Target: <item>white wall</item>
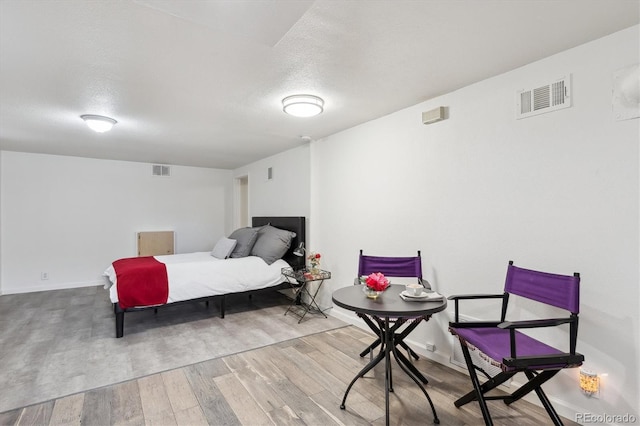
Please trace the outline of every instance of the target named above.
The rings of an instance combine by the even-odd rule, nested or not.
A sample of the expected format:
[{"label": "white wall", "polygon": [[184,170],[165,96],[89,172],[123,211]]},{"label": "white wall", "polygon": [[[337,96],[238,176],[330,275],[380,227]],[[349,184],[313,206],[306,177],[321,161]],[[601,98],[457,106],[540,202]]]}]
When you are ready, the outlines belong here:
[{"label": "white wall", "polygon": [[[301,146],[258,161],[232,171],[234,178],[248,175],[249,193],[249,218],[256,216],[305,216],[309,227],[310,199],[310,144]],[[274,175],[271,180],[267,180],[267,170],[271,166]]]},{"label": "white wall", "polygon": [[[381,255],[410,255],[420,248],[426,275],[436,289],[446,295],[475,292],[501,292],[508,260],[523,267],[565,274],[582,273],[581,309],[578,351],[586,355],[586,367],[605,375],[600,399],[589,399],[578,391],[577,370],[565,371],[545,387],[563,415],[573,418],[576,412],[619,414],[634,413],[639,418],[639,253],[639,120],[616,121],[612,112],[612,75],[616,70],[639,62],[639,30],[637,26],[312,143],[311,210],[315,248],[323,254],[324,267],[332,271],[332,278],[322,290],[322,304],[329,307],[331,290],[352,284],[357,268],[358,250]],[[515,90],[569,74],[573,75],[573,107],[521,120],[515,120]],[[423,351],[425,342],[436,343],[435,359],[447,363],[453,346],[447,327],[454,306],[450,306],[446,313],[435,315],[429,323],[421,325],[410,337]],[[439,106],[449,107],[449,119],[430,125],[421,124],[421,113]],[[557,314],[545,310],[533,312],[529,304],[516,303],[515,316],[521,318],[534,314]],[[358,323],[353,314],[335,307],[331,313]],[[564,341],[566,335],[556,337],[543,333],[556,342]],[[481,311],[471,309],[470,314],[481,317]]]},{"label": "white wall", "polygon": [[0,295],[2,295],[2,258],[3,260],[2,251],[2,245],[1,241],[2,237],[2,204],[3,206],[2,197],[2,165],[3,151],[0,150]]},{"label": "white wall", "polygon": [[[2,151],[0,159],[0,192],[1,266],[0,281],[2,294],[84,286],[102,283],[101,274],[114,259],[136,255],[136,233],[140,231],[171,230],[176,231],[176,253],[211,250],[217,239],[231,232],[232,171],[172,165],[171,177],[152,177],[150,164]],[[49,280],[41,280],[41,271],[49,274]]]}]

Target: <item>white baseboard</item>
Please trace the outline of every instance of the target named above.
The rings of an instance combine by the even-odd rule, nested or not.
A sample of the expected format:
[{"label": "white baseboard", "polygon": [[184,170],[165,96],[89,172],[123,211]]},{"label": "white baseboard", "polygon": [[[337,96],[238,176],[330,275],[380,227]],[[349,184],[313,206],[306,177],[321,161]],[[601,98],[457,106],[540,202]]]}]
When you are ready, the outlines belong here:
[{"label": "white baseboard", "polygon": [[63,283],[53,283],[49,282],[46,284],[31,285],[12,288],[2,288],[1,294],[5,295],[12,294],[28,293],[35,292],[57,290],[78,288],[96,286],[103,286],[105,281],[87,281],[85,282]]}]

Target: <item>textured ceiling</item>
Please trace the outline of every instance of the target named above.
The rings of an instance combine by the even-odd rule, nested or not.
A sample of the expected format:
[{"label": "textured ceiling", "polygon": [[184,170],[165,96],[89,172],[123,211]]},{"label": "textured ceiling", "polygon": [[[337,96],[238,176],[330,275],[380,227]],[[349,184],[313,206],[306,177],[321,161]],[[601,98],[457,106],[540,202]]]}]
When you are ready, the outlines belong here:
[{"label": "textured ceiling", "polygon": [[[236,1],[72,0],[58,1],[0,0],[0,149],[99,158],[223,168],[234,168],[306,143],[301,136],[318,139],[631,26],[640,22],[640,0],[541,0],[307,1]],[[294,118],[281,112],[281,98],[295,93],[311,93],[325,98],[325,113],[312,118]],[[93,134],[78,117],[82,114],[102,114],[119,120],[111,133]]]}]

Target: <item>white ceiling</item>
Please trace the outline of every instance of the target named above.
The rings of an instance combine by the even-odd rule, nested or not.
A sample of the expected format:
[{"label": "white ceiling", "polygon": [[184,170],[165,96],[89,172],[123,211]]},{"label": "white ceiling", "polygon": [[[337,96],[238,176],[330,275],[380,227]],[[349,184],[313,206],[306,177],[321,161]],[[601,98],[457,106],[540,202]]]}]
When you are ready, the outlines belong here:
[{"label": "white ceiling", "polygon": [[[0,149],[110,159],[223,168],[234,168],[306,143],[301,136],[318,139],[631,26],[640,22],[640,0],[541,0],[307,1],[301,0],[275,1],[48,0],[0,0]],[[295,118],[282,113],[281,98],[296,93],[312,93],[325,99],[325,113],[312,118]],[[82,114],[102,114],[119,121],[111,132],[98,135],[89,130],[78,116]]]}]

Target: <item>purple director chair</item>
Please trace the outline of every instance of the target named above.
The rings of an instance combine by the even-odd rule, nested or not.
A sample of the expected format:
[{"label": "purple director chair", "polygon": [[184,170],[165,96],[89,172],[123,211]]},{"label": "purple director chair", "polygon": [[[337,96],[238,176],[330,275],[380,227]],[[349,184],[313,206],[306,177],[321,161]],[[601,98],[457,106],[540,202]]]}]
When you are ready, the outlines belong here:
[{"label": "purple director chair", "polygon": [[[417,256],[405,257],[387,257],[363,255],[363,251],[360,249],[358,272],[358,276],[355,280],[355,284],[360,284],[359,278],[363,276],[367,276],[372,273],[380,272],[392,281],[392,278],[416,278],[417,282],[427,289],[431,289],[429,283],[422,278],[422,263],[420,251],[417,251]],[[420,321],[416,320],[411,322],[402,332],[396,333],[395,338],[396,344],[404,348],[416,361],[419,357],[403,340],[407,336],[416,328]],[[401,352],[398,352],[401,361],[424,383],[428,383],[427,379],[421,374]],[[381,324],[375,324],[373,320],[365,314],[358,314],[371,329],[375,333],[380,337]],[[382,343],[381,338],[379,337],[359,354],[363,358],[367,353],[371,354],[373,350]],[[420,320],[428,320],[428,318],[420,318]]]},{"label": "purple director chair", "polygon": [[[474,400],[478,401],[486,425],[493,425],[486,401],[499,399],[508,405],[518,400],[531,391],[535,391],[542,404],[555,425],[563,425],[562,421],[540,386],[554,376],[562,369],[578,367],[584,360],[584,356],[575,352],[577,339],[579,304],[579,290],[580,278],[578,272],[571,276],[534,271],[517,267],[510,260],[503,294],[460,295],[447,298],[455,301],[455,321],[449,324],[449,331],[459,339],[474,389],[454,402],[457,408]],[[570,316],[560,318],[519,321],[505,321],[508,303],[510,295],[515,295],[566,310]],[[501,321],[459,322],[459,301],[464,300],[502,298]],[[564,352],[543,343],[517,330],[557,326],[569,323],[569,332],[568,351]],[[511,394],[503,396],[486,396],[485,394],[511,378],[519,372],[523,372],[530,380]],[[473,365],[469,350],[477,350],[481,352],[495,364],[500,366],[502,371],[493,377],[477,366]],[[488,379],[485,383],[480,384],[475,370],[481,371]]]}]

